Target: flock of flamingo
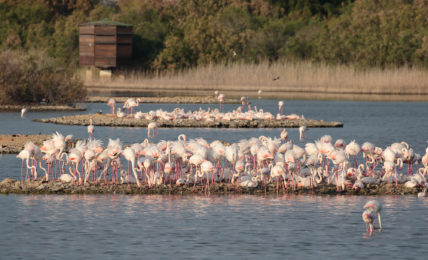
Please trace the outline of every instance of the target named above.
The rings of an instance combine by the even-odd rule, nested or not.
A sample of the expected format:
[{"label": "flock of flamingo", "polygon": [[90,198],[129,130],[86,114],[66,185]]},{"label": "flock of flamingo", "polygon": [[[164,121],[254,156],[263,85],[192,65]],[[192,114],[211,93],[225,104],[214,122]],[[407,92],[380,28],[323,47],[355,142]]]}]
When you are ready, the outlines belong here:
[{"label": "flock of flamingo", "polygon": [[305,119],[303,115],[300,116],[296,114],[283,115],[284,104],[283,100],[278,102],[278,112],[275,116],[271,112],[266,112],[262,109],[257,109],[257,106],[252,107],[245,96],[241,97],[241,106],[229,112],[224,112],[223,101],[224,103],[224,94],[216,94],[220,104],[220,108],[211,110],[209,107],[207,110],[201,108],[198,110],[185,112],[184,109],[177,108],[172,111],[165,111],[161,109],[155,110],[151,110],[147,112],[138,111],[134,114],[134,108],[138,107],[141,101],[140,99],[128,98],[124,103],[123,107],[116,110],[116,101],[112,98],[108,100],[107,105],[111,107],[110,112],[112,116],[116,116],[119,118],[129,118],[155,120],[160,119],[164,120],[189,119],[199,121],[210,121],[253,120],[270,120],[275,119],[279,120],[290,119]]},{"label": "flock of flamingo", "polygon": [[[60,180],[84,185],[90,180],[117,183],[135,182],[139,186],[146,182],[149,186],[171,183],[179,185],[201,185],[208,186],[215,182],[226,182],[245,187],[257,187],[273,182],[277,184],[277,189],[295,189],[299,187],[313,188],[323,183],[335,185],[339,192],[347,188],[362,189],[369,184],[389,183],[402,184],[406,187],[428,186],[427,178],[428,170],[428,147],[424,156],[417,154],[404,142],[392,144],[384,149],[367,142],[361,145],[352,140],[348,145],[340,138],[333,143],[331,136],[327,135],[312,143],[307,143],[302,147],[287,139],[287,130],[283,130],[279,138],[270,138],[263,136],[256,138],[244,139],[237,143],[226,145],[218,140],[209,143],[203,138],[188,140],[185,135],[180,135],[176,141],[161,141],[153,144],[147,139],[140,143],[134,143],[125,148],[119,139],[109,139],[107,146],[103,146],[102,141],[93,137],[93,126],[88,126],[88,132],[90,136],[88,140],[79,140],[72,146],[72,135],[65,136],[57,132],[40,147],[30,142],[26,143],[23,150],[16,156],[22,160],[22,166],[25,160],[27,170],[25,178],[37,178],[39,168],[45,173],[44,179],[57,179],[56,167],[60,169]],[[128,163],[127,168],[120,158],[125,159]],[[21,179],[24,180],[23,168],[21,166]],[[415,166],[421,162],[422,166],[415,170]]]},{"label": "flock of flamingo", "polygon": [[[360,145],[353,140],[347,144],[341,138],[333,142],[331,135],[324,135],[318,140],[300,146],[289,140],[287,130],[283,130],[278,138],[261,137],[246,139],[228,145],[219,140],[209,142],[202,138],[188,140],[184,134],[178,136],[177,140],[152,143],[147,139],[140,143],[135,143],[125,147],[119,139],[109,139],[107,146],[103,146],[103,141],[94,138],[94,127],[91,121],[88,129],[89,139],[73,141],[73,135],[65,136],[57,132],[39,147],[31,142],[26,143],[23,150],[16,157],[22,159],[21,170],[21,181],[36,179],[41,169],[44,173],[43,179],[86,185],[90,182],[97,183],[135,183],[139,187],[146,183],[149,187],[165,184],[186,185],[191,187],[202,186],[206,192],[213,183],[230,183],[236,187],[265,188],[270,183],[276,184],[277,193],[281,189],[313,188],[323,184],[335,185],[339,192],[351,188],[357,190],[364,189],[366,185],[386,183],[401,184],[408,188],[424,187],[424,191],[417,196],[425,196],[428,185],[428,146],[423,156],[416,154],[406,142],[394,143],[383,149],[369,142]],[[273,115],[256,108],[252,110],[245,97],[241,98],[242,106],[232,112],[224,113],[223,108],[224,95],[216,93],[221,109],[190,111],[185,113],[183,109],[176,108],[172,113],[160,110],[154,111],[133,113],[133,108],[138,106],[140,100],[131,98],[124,103],[123,109],[115,111],[116,103],[113,98],[108,101],[112,114],[121,117],[127,116],[150,119],[162,118],[171,120],[179,118],[189,118],[197,120],[229,119],[272,119]],[[380,213],[382,206],[379,201],[373,200],[366,203],[362,217],[367,226],[367,232],[373,233],[375,216],[378,215],[380,227],[382,229]],[[278,104],[279,112],[276,119],[291,118],[282,115],[284,102],[280,101]],[[306,126],[300,129],[300,141],[305,140]],[[156,123],[148,126],[148,137],[152,129],[155,136]],[[301,118],[296,115],[290,115],[294,119]],[[27,170],[24,176],[24,161]],[[124,109],[130,110],[125,114]],[[418,168],[414,167],[423,164]]]}]

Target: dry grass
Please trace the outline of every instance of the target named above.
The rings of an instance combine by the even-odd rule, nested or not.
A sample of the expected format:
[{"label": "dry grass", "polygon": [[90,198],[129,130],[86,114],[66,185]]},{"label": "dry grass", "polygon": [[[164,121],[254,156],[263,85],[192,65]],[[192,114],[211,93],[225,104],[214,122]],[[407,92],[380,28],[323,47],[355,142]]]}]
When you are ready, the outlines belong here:
[{"label": "dry grass", "polygon": [[[256,96],[256,91],[260,89],[273,95],[284,92],[288,93],[337,94],[349,94],[414,95],[428,95],[428,71],[420,68],[409,68],[405,67],[392,69],[371,69],[363,70],[350,66],[344,66],[340,65],[334,66],[304,62],[293,63],[289,62],[280,62],[269,65],[267,62],[259,64],[245,64],[237,63],[229,65],[209,65],[175,73],[167,73],[160,75],[150,75],[140,72],[127,72],[125,77],[114,79],[110,82],[87,82],[87,85],[101,85],[107,87],[125,87],[131,89],[144,87],[149,88],[177,90],[177,92],[190,91],[209,91],[217,89],[221,91],[236,92],[248,91]],[[279,77],[276,81],[272,79]]]}]

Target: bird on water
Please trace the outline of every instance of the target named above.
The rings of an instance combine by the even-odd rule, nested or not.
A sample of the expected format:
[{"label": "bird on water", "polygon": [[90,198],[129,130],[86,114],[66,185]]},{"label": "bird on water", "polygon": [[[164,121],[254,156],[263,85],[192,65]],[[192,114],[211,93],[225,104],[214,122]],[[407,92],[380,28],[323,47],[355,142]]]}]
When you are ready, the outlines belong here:
[{"label": "bird on water", "polygon": [[382,230],[381,214],[382,206],[381,202],[377,200],[369,200],[363,207],[365,210],[362,215],[363,221],[370,226],[367,229],[371,234],[375,229],[374,223],[375,219],[375,215],[377,214],[378,216],[380,231]]}]

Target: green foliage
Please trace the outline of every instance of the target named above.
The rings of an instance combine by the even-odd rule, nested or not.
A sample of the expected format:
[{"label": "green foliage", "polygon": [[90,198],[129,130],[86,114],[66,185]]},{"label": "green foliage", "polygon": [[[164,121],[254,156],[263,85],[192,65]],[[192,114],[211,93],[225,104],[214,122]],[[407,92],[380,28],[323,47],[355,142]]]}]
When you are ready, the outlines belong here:
[{"label": "green foliage", "polygon": [[0,104],[38,103],[44,101],[50,104],[63,104],[81,99],[86,96],[86,91],[82,83],[78,78],[74,77],[72,71],[55,66],[54,60],[42,54],[24,54],[12,51],[5,51],[0,54]]},{"label": "green foliage", "polygon": [[177,70],[211,63],[256,62],[282,60],[307,60],[335,64],[352,64],[362,67],[417,66],[428,67],[428,2],[424,0],[319,0],[191,0],[187,1],[133,0],[104,1],[94,0],[76,0],[68,1],[46,0],[5,0],[0,3],[0,48],[4,50],[8,49],[45,51],[59,66],[74,68],[78,65],[78,24],[105,19],[131,24],[134,32],[133,45],[133,66],[145,70],[159,71],[168,70]]}]

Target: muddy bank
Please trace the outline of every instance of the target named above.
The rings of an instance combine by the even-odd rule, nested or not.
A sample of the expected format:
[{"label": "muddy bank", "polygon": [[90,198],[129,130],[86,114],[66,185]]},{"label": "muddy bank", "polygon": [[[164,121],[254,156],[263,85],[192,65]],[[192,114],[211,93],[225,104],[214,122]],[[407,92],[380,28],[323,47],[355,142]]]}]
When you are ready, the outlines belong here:
[{"label": "muddy bank", "polygon": [[[209,104],[218,103],[218,100],[213,96],[165,96],[157,97],[159,96],[154,97],[150,96],[151,97],[140,97],[136,96],[135,98],[140,98],[141,102],[139,103],[162,103],[185,104]],[[98,96],[88,96],[85,101],[89,103],[106,103],[112,97]],[[236,98],[234,99],[226,98],[223,103],[228,104],[239,104],[240,100]],[[114,97],[115,101],[120,103],[124,103],[129,97]]]},{"label": "muddy bank", "polygon": [[30,111],[86,111],[86,107],[81,106],[67,105],[59,105],[55,106],[51,105],[34,105],[30,106],[22,105],[0,105],[0,112],[5,111],[13,111],[20,112],[22,108],[26,108]]},{"label": "muddy bank", "polygon": [[25,143],[29,141],[31,141],[35,144],[39,146],[42,145],[43,141],[49,139],[53,136],[51,135],[40,134],[38,135],[26,135],[16,134],[13,134],[9,135],[0,135],[0,154],[16,154],[20,152],[24,147]]},{"label": "muddy bank", "polygon": [[209,186],[209,188],[197,185],[194,190],[192,185],[188,186],[169,185],[162,185],[151,187],[147,185],[139,187],[135,184],[104,184],[91,182],[86,185],[78,185],[53,181],[46,182],[41,180],[35,181],[27,181],[23,183],[14,179],[7,178],[0,181],[0,193],[5,194],[13,193],[14,194],[166,194],[184,195],[193,194],[209,194],[216,195],[239,194],[254,194],[258,195],[273,194],[300,194],[323,195],[415,195],[423,189],[421,188],[406,188],[402,185],[395,186],[394,184],[368,185],[367,188],[358,191],[349,188],[344,191],[337,191],[336,186],[330,185],[325,185],[319,186],[313,189],[307,188],[297,188],[294,190],[290,188],[284,189],[282,188],[277,191],[276,184],[268,184],[266,188],[262,185],[254,188],[240,187],[224,183],[217,183]]},{"label": "muddy bank", "polygon": [[[343,123],[334,121],[330,122],[321,120],[303,119],[290,119],[278,120],[274,119],[270,120],[234,120],[228,121],[224,120],[220,121],[201,121],[186,119],[178,119],[176,120],[160,120],[156,121],[157,127],[166,128],[178,127],[211,128],[295,128],[303,125],[311,128],[326,127],[343,127]],[[123,118],[119,118],[114,116],[102,114],[90,114],[88,115],[64,116],[60,117],[43,119],[35,119],[36,122],[61,124],[68,125],[89,125],[89,119],[93,119],[93,125],[102,126],[133,127],[146,127],[152,121],[145,119]]]}]

